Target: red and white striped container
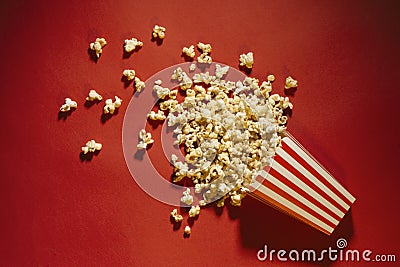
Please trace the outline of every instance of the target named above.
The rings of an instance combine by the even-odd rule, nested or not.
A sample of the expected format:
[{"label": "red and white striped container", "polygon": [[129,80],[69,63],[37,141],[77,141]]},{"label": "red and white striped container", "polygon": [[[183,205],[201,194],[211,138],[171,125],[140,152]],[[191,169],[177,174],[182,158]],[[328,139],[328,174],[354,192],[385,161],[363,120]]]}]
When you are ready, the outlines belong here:
[{"label": "red and white striped container", "polygon": [[282,146],[277,149],[272,166],[264,169],[257,177],[255,182],[250,185],[250,195],[306,223],[326,234],[330,235],[350,208],[355,199],[352,195],[301,146],[294,137],[288,134],[288,136],[282,139]]}]

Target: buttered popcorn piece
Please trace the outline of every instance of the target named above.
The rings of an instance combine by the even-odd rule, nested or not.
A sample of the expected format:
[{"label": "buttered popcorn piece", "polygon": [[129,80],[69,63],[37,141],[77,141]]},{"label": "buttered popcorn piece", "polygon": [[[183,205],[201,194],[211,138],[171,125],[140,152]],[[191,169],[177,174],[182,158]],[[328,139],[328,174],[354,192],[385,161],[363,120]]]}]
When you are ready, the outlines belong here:
[{"label": "buttered popcorn piece", "polygon": [[163,27],[158,25],[155,25],[153,29],[153,33],[152,34],[154,38],[164,39],[165,38],[165,34],[166,28]]},{"label": "buttered popcorn piece", "polygon": [[142,47],[144,43],[135,38],[131,38],[133,39],[126,39],[124,42],[124,47],[125,51],[129,53],[133,51],[138,47]]},{"label": "buttered popcorn piece", "polygon": [[103,109],[104,114],[114,114],[115,110],[119,108],[120,107],[122,103],[122,99],[121,99],[117,96],[115,96],[115,100],[113,103],[112,99],[108,99],[105,101],[105,105]]},{"label": "buttered popcorn piece", "polygon": [[198,58],[197,56],[197,61],[200,63],[212,63],[212,59],[211,56],[205,53],[202,53]]},{"label": "buttered popcorn piece", "polygon": [[128,81],[130,81],[134,79],[136,74],[134,70],[129,69],[125,69],[123,72],[123,76],[125,76]]},{"label": "buttered popcorn piece", "polygon": [[156,92],[157,96],[161,99],[165,99],[165,97],[169,95],[170,91],[170,89],[161,86],[161,80],[160,82],[159,80],[155,82],[155,84],[153,88],[154,92]]},{"label": "buttered popcorn piece", "polygon": [[298,81],[293,79],[293,78],[289,76],[289,77],[286,78],[285,85],[285,89],[294,88],[296,88],[298,85]]},{"label": "buttered popcorn piece", "polygon": [[208,54],[212,52],[212,48],[210,44],[205,44],[201,42],[200,41],[197,45],[198,49],[203,53]]},{"label": "buttered popcorn piece", "polygon": [[185,47],[182,49],[182,53],[188,57],[193,58],[195,57],[194,45],[192,45],[188,48],[189,47]]},{"label": "buttered popcorn piece", "polygon": [[102,49],[107,43],[105,39],[106,38],[96,38],[95,42],[91,43],[90,44],[90,49],[94,51],[95,51],[97,58],[99,58],[102,53]]},{"label": "buttered popcorn piece", "polygon": [[96,141],[94,140],[89,140],[83,148],[82,146],[82,152],[85,154],[90,153],[88,152],[93,153],[102,149],[102,144],[100,143],[96,143]]},{"label": "buttered popcorn piece", "polygon": [[85,99],[88,101],[96,101],[94,100],[100,101],[102,100],[102,96],[99,94],[94,90],[90,90],[87,98]]},{"label": "buttered popcorn piece", "polygon": [[139,132],[139,139],[140,139],[138,144],[137,147],[139,150],[142,149],[146,149],[148,145],[153,143],[155,141],[152,138],[152,137],[151,133],[147,132],[143,129]]},{"label": "buttered popcorn piece", "polygon": [[189,217],[195,217],[199,215],[200,211],[200,206],[198,205],[196,206],[192,206],[190,210],[189,211]]},{"label": "buttered popcorn piece", "polygon": [[191,205],[193,202],[193,196],[190,195],[190,188],[185,188],[187,189],[183,192],[183,196],[181,198],[181,202],[186,204],[187,205]]},{"label": "buttered popcorn piece", "polygon": [[63,112],[67,112],[71,110],[72,108],[75,109],[77,108],[77,102],[72,100],[69,98],[65,98],[65,103],[60,107],[60,111]]},{"label": "buttered popcorn piece", "polygon": [[254,62],[253,53],[251,52],[246,53],[248,54],[241,54],[239,59],[240,63],[240,66],[244,66],[249,69],[251,69],[253,66]]},{"label": "buttered popcorn piece", "polygon": [[163,111],[159,110],[157,113],[153,111],[152,111],[146,116],[151,120],[165,120],[166,118],[166,117]]},{"label": "buttered popcorn piece", "polygon": [[179,214],[178,213],[177,209],[174,209],[170,214],[170,215],[174,220],[174,221],[178,223],[182,221],[183,220],[183,216]]},{"label": "buttered popcorn piece", "polygon": [[141,92],[145,87],[145,82],[141,81],[140,78],[136,77],[134,79],[134,85],[137,92]]},{"label": "buttered popcorn piece", "polygon": [[271,74],[267,76],[267,80],[270,82],[274,82],[275,78],[275,76]]},{"label": "buttered popcorn piece", "polygon": [[184,231],[184,232],[186,235],[190,235],[191,233],[191,228],[189,226],[185,226]]},{"label": "buttered popcorn piece", "polygon": [[189,71],[193,72],[196,68],[196,64],[194,63],[192,63],[189,68]]}]

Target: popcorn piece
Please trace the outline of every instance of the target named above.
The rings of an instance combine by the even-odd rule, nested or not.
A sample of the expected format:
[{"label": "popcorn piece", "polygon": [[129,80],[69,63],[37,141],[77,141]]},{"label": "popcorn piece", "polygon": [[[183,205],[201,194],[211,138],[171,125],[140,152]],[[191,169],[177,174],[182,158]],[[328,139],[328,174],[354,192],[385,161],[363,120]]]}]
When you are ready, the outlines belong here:
[{"label": "popcorn piece", "polygon": [[140,140],[137,146],[138,149],[146,149],[147,147],[147,145],[151,144],[155,141],[152,138],[152,137],[151,133],[146,132],[143,128],[139,133],[139,138]]},{"label": "popcorn piece", "polygon": [[122,103],[122,99],[121,99],[117,96],[115,96],[115,100],[116,101],[112,102],[112,99],[108,99],[105,101],[105,105],[103,110],[104,114],[114,114],[115,110],[119,108],[120,107]]},{"label": "popcorn piece", "polygon": [[173,218],[176,223],[177,221],[177,223],[182,221],[183,220],[183,216],[179,214],[178,213],[177,209],[174,209],[170,214]]},{"label": "popcorn piece", "polygon": [[192,63],[189,68],[189,69],[192,73],[196,68],[196,64],[194,63]]},{"label": "popcorn piece", "polygon": [[135,38],[131,38],[133,39],[126,39],[124,42],[124,48],[127,53],[129,53],[133,51],[138,47],[142,47],[143,46],[143,42],[140,41]]},{"label": "popcorn piece", "polygon": [[141,81],[138,77],[135,77],[134,80],[134,85],[137,92],[141,92],[145,87],[145,82]]},{"label": "popcorn piece", "polygon": [[97,100],[100,101],[102,100],[102,96],[99,94],[94,90],[90,90],[87,98],[85,99],[88,101],[93,101]]},{"label": "popcorn piece", "polygon": [[267,78],[267,80],[270,82],[274,82],[275,78],[275,76],[271,74],[272,75],[268,75]]},{"label": "popcorn piece", "polygon": [[102,53],[102,49],[107,43],[105,39],[106,38],[96,38],[95,42],[91,43],[90,44],[90,49],[95,51],[97,58],[99,58]]},{"label": "popcorn piece", "polygon": [[192,206],[190,210],[189,211],[189,217],[195,217],[199,215],[200,211],[200,207],[199,205],[197,206]]},{"label": "popcorn piece", "polygon": [[123,76],[125,76],[128,81],[130,81],[134,79],[135,77],[135,71],[133,70],[127,69],[123,71]]},{"label": "popcorn piece", "polygon": [[60,111],[62,112],[66,112],[71,110],[71,108],[72,108],[76,109],[77,107],[77,102],[72,100],[69,98],[65,98],[65,104],[64,104],[60,107]]},{"label": "popcorn piece", "polygon": [[212,59],[211,56],[207,55],[209,54],[203,53],[197,58],[197,61],[200,63],[212,63]]},{"label": "popcorn piece", "polygon": [[184,232],[186,235],[190,235],[191,233],[191,228],[189,226],[185,226],[184,231]]},{"label": "popcorn piece", "polygon": [[218,64],[216,64],[216,69],[215,73],[216,73],[215,75],[217,79],[221,79],[224,75],[228,73],[229,69],[229,66],[226,66],[222,67]]},{"label": "popcorn piece", "polygon": [[154,38],[164,39],[165,37],[165,33],[166,29],[164,27],[157,25],[155,25],[153,29],[153,33],[152,34]]},{"label": "popcorn piece", "polygon": [[187,56],[191,58],[194,58],[195,56],[194,45],[191,45],[189,48],[185,47],[182,49],[182,53]]},{"label": "popcorn piece", "polygon": [[293,79],[293,78],[289,76],[289,77],[286,78],[285,87],[285,89],[294,88],[296,88],[298,85],[298,81]]},{"label": "popcorn piece", "polygon": [[193,202],[193,196],[190,195],[190,188],[186,188],[186,191],[183,192],[183,196],[181,198],[181,202],[186,203],[184,204],[191,205]]},{"label": "popcorn piece", "polygon": [[211,45],[209,44],[205,44],[201,42],[200,41],[197,45],[198,49],[201,50],[201,51],[203,54],[207,54],[211,53],[212,49]]},{"label": "popcorn piece", "polygon": [[206,204],[205,200],[200,200],[199,202],[199,206],[206,206],[207,202]]},{"label": "popcorn piece", "polygon": [[98,143],[97,144],[95,140],[89,140],[83,148],[82,146],[82,152],[85,154],[90,153],[88,152],[92,153],[96,151],[100,151],[102,148],[102,144]]},{"label": "popcorn piece", "polygon": [[146,116],[151,120],[165,120],[166,118],[166,117],[163,111],[159,110],[156,114],[154,111],[152,111]]},{"label": "popcorn piece", "polygon": [[158,84],[157,84],[158,82],[159,81],[155,81],[157,82],[154,86],[153,89],[156,93],[159,98],[161,99],[165,99],[165,97],[169,95],[170,91],[169,88],[165,88],[161,86]]},{"label": "popcorn piece", "polygon": [[253,53],[251,52],[246,53],[248,54],[241,54],[240,57],[239,62],[240,60],[240,66],[244,66],[249,69],[251,69],[253,66],[254,62]]}]

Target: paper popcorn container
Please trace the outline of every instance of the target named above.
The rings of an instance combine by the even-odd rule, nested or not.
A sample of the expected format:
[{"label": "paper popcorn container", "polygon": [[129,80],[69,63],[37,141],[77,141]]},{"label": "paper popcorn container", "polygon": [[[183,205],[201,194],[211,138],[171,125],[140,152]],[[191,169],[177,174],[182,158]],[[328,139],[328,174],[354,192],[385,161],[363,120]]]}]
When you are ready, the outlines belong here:
[{"label": "paper popcorn container", "polygon": [[288,134],[288,136],[282,139],[282,146],[277,149],[273,162],[271,166],[261,171],[250,187],[250,195],[310,225],[326,234],[330,235],[350,208],[355,199],[346,189],[301,146],[294,137]]}]

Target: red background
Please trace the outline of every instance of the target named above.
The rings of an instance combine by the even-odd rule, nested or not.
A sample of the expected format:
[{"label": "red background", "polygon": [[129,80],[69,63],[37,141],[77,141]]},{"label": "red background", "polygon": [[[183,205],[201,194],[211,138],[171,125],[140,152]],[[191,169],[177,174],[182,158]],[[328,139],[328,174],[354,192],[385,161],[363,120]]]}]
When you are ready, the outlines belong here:
[{"label": "red background", "polygon": [[[0,59],[1,129],[0,240],[0,266],[133,266],[178,265],[209,266],[270,265],[257,260],[256,253],[265,243],[272,249],[296,249],[336,247],[335,242],[340,237],[346,238],[350,249],[371,249],[374,253],[395,254],[399,262],[399,180],[398,169],[400,148],[398,120],[400,37],[397,1],[145,1],[31,1],[3,1],[0,5]],[[357,201],[333,235],[329,237],[248,197],[240,209],[226,208],[220,212],[212,208],[204,209],[193,226],[191,238],[183,239],[183,227],[174,232],[168,216],[172,208],[153,199],[142,191],[130,176],[122,154],[121,131],[126,105],[132,95],[132,87],[125,88],[120,79],[123,68],[134,68],[142,81],[164,68],[184,61],[180,56],[181,48],[201,41],[211,43],[213,60],[237,67],[239,54],[254,51],[255,65],[251,75],[262,80],[270,73],[275,74],[274,92],[283,93],[284,78],[289,74],[299,80],[299,88],[291,99],[295,107],[287,129],[356,196]],[[106,98],[118,95],[125,101],[118,114],[103,124],[100,119],[103,103],[84,108],[84,99],[93,87]],[[89,162],[81,162],[79,157],[80,147],[92,137],[103,143],[103,150]],[[87,49],[90,42],[102,35],[109,42],[97,64],[90,59]],[[124,60],[122,45],[125,38],[137,37],[144,42],[144,48]],[[57,120],[58,110],[66,96],[78,101],[78,109],[65,120]],[[152,27],[158,23],[167,27],[166,37],[161,47],[150,41]],[[300,263],[280,263],[275,259],[275,265],[300,267]],[[331,266],[349,266],[349,263],[335,262]],[[303,263],[308,267],[316,263]],[[379,266],[396,266],[388,263]]]}]

